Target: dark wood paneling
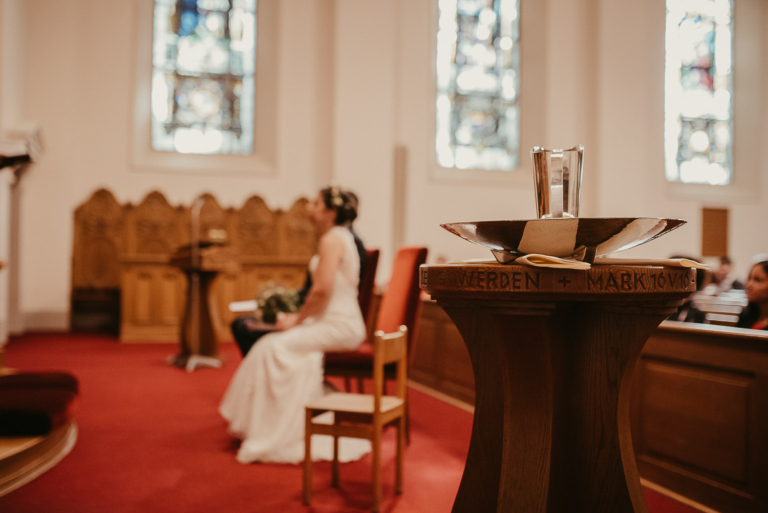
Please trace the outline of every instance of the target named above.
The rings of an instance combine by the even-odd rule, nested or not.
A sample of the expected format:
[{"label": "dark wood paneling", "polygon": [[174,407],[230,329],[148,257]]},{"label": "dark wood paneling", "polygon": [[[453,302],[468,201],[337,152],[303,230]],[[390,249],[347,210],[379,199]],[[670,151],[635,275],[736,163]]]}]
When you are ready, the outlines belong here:
[{"label": "dark wood paneling", "polygon": [[633,378],[632,431],[638,469],[644,478],[722,512],[768,512],[768,380],[768,335],[761,332],[724,327],[665,322],[646,345]]},{"label": "dark wood paneling", "polygon": [[702,256],[724,256],[728,255],[728,239],[729,213],[728,209],[710,208],[703,208],[702,213]]},{"label": "dark wood paneling", "polygon": [[729,480],[745,487],[747,474],[746,463],[748,428],[749,393],[754,381],[753,377],[682,364],[672,364],[645,356],[642,361],[643,385],[640,405],[643,437],[637,442],[642,444],[642,452],[673,463],[678,463],[702,474],[710,474],[716,478]]},{"label": "dark wood paneling", "polygon": [[459,331],[444,311],[432,301],[424,301],[417,342],[414,348],[414,357],[410,372],[411,379],[432,388],[469,403],[474,403],[474,376],[468,352]]}]

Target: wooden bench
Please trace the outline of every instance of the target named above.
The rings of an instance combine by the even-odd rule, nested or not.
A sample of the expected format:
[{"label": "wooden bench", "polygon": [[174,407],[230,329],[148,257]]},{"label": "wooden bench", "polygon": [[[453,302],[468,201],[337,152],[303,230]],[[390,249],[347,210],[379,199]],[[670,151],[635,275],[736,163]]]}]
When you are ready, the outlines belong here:
[{"label": "wooden bench", "polygon": [[724,293],[717,296],[710,296],[699,294],[695,296],[694,303],[695,307],[705,313],[706,323],[711,324],[725,326],[736,326],[739,315],[748,302],[744,291],[738,290]]},{"label": "wooden bench", "polygon": [[632,400],[632,432],[638,470],[643,478],[719,511],[761,512],[768,511],[768,375],[768,334],[762,331],[666,321],[649,340],[644,348],[633,377]]}]

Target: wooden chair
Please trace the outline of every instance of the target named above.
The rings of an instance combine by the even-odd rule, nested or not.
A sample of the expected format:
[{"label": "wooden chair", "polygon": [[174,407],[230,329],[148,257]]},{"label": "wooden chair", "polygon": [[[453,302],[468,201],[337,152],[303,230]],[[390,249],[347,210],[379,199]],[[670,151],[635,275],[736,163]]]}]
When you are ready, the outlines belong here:
[{"label": "wooden chair", "polygon": [[[327,395],[306,407],[305,450],[302,496],[303,504],[308,506],[311,501],[312,467],[311,450],[311,438],[314,433],[333,436],[332,486],[337,488],[339,484],[339,436],[371,440],[372,447],[372,460],[373,512],[379,511],[381,499],[381,440],[384,427],[395,426],[397,430],[395,494],[401,494],[403,486],[403,454],[405,443],[405,424],[407,377],[407,355],[406,344],[408,328],[401,326],[396,332],[388,334],[378,330],[374,335],[373,368],[374,395],[343,393],[334,393]],[[384,369],[387,364],[396,364],[396,396],[384,396]],[[328,411],[333,412],[333,424],[314,422],[316,417]]]},{"label": "wooden chair", "polygon": [[359,287],[358,301],[364,321],[367,323],[371,309],[374,285],[375,285],[375,279],[380,252],[377,248],[374,250],[366,250],[367,256],[365,269]]},{"label": "wooden chair", "polygon": [[[396,256],[389,285],[382,297],[376,322],[376,330],[388,333],[395,331],[403,324],[408,328],[408,340],[407,349],[409,364],[411,364],[422,304],[420,297],[419,279],[419,267],[426,262],[428,248],[418,247],[404,247],[399,250]],[[371,378],[373,366],[373,346],[368,342],[364,342],[358,350],[350,352],[330,352],[325,355],[325,376],[345,377],[346,392],[351,392],[350,378],[358,378],[358,394],[363,392],[363,378]],[[385,369],[385,379],[395,379],[395,373],[391,366]],[[407,422],[406,438],[410,443],[409,422]],[[408,411],[406,405],[406,418],[408,418]]]}]

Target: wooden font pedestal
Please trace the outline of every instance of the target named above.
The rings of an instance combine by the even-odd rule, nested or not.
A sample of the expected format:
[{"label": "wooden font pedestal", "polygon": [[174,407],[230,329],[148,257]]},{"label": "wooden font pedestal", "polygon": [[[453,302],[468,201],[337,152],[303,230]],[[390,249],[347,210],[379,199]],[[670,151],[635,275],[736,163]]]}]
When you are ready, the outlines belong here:
[{"label": "wooden font pedestal", "polygon": [[647,511],[635,463],[630,433],[629,402],[631,372],[650,333],[695,289],[695,270],[665,267],[593,266],[590,270],[563,270],[492,264],[449,264],[421,266],[421,285],[447,312],[461,333],[470,354],[475,377],[476,403],[472,436],[463,478],[453,507],[453,512],[601,512],[622,513]]}]

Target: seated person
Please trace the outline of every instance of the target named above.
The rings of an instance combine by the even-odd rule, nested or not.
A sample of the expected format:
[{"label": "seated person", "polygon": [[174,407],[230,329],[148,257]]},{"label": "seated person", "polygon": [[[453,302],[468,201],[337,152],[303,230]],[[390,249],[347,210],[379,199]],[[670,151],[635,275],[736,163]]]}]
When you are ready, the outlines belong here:
[{"label": "seated person", "polygon": [[[237,370],[222,400],[219,411],[228,422],[228,433],[242,440],[237,456],[238,461],[245,463],[257,461],[268,462],[300,463],[304,458],[305,405],[323,395],[323,358],[326,351],[355,351],[365,339],[366,329],[358,302],[358,287],[360,264],[358,251],[348,225],[357,215],[347,195],[337,188],[322,189],[308,207],[311,220],[321,234],[317,253],[310,262],[312,284],[299,313],[285,315],[278,320],[275,331],[265,335],[247,354]],[[339,459],[343,461],[355,460],[370,451],[370,441],[341,438]],[[327,436],[324,444],[313,444],[312,459],[331,459],[333,455],[333,440]]]},{"label": "seated person", "polygon": [[732,269],[732,262],[728,256],[721,256],[718,268],[711,274],[711,283],[709,286],[712,290],[710,295],[718,295],[731,290],[743,290],[744,286],[740,281],[730,276]]},{"label": "seated person", "polygon": [[754,262],[749,274],[746,287],[746,292],[749,303],[741,313],[737,322],[736,327],[763,330],[768,329],[768,256],[764,255],[760,255]]},{"label": "seated person", "polygon": [[[260,338],[272,330],[264,331],[263,326],[254,315],[239,316],[233,320],[230,327],[236,343],[243,357],[246,355],[251,348]],[[364,275],[367,257],[367,253],[362,241],[352,227],[352,221],[348,221],[347,225],[354,239],[360,261],[360,284]],[[299,308],[303,304],[312,284],[312,276],[308,270],[304,285],[299,291]],[[351,191],[342,191],[356,212],[357,212],[359,204],[358,197]]]}]

